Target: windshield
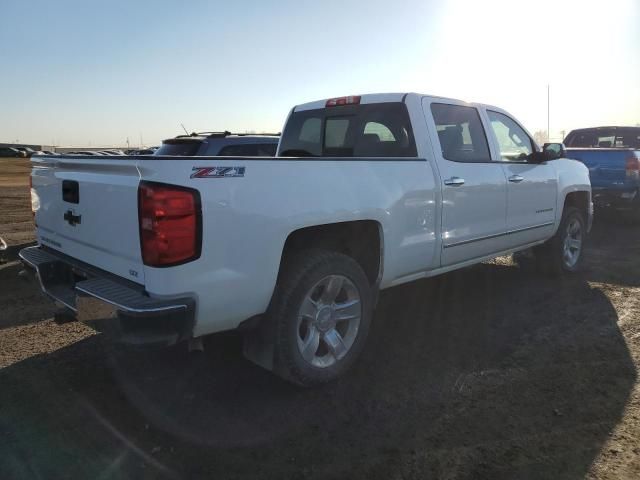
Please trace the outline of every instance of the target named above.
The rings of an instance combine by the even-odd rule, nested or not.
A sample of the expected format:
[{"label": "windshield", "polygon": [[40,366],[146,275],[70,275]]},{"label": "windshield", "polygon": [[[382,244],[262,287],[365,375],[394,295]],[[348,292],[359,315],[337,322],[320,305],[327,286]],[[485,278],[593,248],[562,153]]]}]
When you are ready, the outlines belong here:
[{"label": "windshield", "polygon": [[295,112],[291,114],[283,133],[280,150],[281,156],[325,156],[348,157],[409,157],[417,155],[414,138],[406,106],[401,102],[360,105],[352,105]]},{"label": "windshield", "polygon": [[640,128],[625,127],[621,128],[611,127],[613,128],[599,128],[575,130],[568,134],[564,142],[567,147],[580,148],[629,148],[640,149]]}]

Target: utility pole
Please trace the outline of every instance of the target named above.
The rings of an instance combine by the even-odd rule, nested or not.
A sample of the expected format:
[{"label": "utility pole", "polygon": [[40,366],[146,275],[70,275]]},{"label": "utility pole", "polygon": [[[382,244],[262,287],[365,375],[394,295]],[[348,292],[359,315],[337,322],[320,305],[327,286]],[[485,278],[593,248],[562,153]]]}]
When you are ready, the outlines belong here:
[{"label": "utility pole", "polygon": [[550,139],[550,86],[548,83],[547,88],[547,140],[549,143]]}]

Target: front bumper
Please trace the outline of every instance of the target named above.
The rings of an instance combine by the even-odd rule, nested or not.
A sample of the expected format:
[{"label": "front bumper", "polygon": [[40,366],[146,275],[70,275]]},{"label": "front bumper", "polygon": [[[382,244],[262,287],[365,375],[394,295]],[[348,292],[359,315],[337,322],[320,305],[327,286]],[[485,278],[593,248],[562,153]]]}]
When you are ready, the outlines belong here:
[{"label": "front bumper", "polygon": [[18,253],[24,265],[34,270],[43,292],[56,302],[72,312],[77,319],[83,321],[114,319],[116,328],[109,328],[121,341],[131,344],[139,344],[170,345],[191,337],[194,319],[195,303],[192,298],[158,299],[150,297],[143,287],[120,278],[50,249],[37,246],[25,248]]}]

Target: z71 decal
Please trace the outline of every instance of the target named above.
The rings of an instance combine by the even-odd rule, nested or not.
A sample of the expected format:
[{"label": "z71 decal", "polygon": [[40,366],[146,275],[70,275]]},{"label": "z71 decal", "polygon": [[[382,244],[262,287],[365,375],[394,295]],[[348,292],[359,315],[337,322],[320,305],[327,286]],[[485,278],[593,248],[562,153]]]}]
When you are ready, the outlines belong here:
[{"label": "z71 decal", "polygon": [[240,177],[244,177],[246,167],[192,167],[193,172],[189,178],[217,178]]}]

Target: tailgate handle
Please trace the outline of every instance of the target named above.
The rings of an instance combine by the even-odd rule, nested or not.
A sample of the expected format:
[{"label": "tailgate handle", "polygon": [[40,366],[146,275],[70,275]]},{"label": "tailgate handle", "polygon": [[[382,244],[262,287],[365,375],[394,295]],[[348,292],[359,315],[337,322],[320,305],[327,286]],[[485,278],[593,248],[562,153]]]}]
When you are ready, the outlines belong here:
[{"label": "tailgate handle", "polygon": [[63,180],[62,185],[62,191],[63,201],[70,203],[79,204],[79,185],[77,181],[69,180]]}]

